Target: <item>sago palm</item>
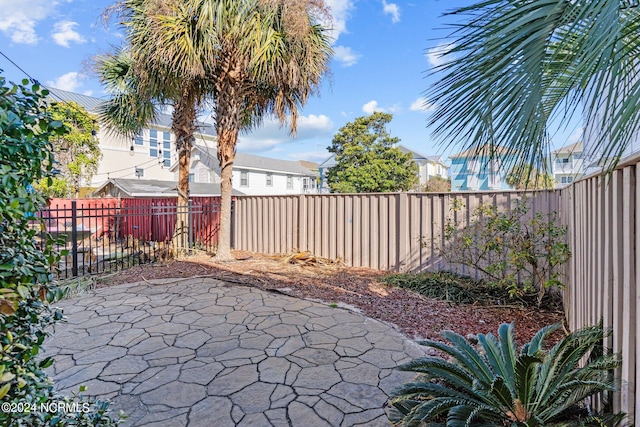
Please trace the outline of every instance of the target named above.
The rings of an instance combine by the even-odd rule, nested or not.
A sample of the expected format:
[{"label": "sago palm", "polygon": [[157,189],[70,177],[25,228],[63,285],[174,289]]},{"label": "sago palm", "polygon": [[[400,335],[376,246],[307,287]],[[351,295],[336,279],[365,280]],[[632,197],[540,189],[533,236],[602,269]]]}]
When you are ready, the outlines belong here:
[{"label": "sago palm", "polygon": [[623,417],[619,414],[595,414],[583,405],[588,397],[615,389],[611,371],[621,363],[617,357],[602,351],[603,330],[601,325],[582,329],[569,334],[548,350],[543,349],[544,339],[560,325],[554,325],[541,329],[531,341],[518,350],[515,342],[513,324],[502,324],[497,335],[478,335],[479,349],[475,348],[463,337],[448,330],[441,335],[451,344],[432,341],[420,342],[449,356],[449,360],[433,357],[419,358],[398,368],[420,374],[417,380],[396,390],[389,419],[398,426],[471,426],[508,425],[512,426],[583,425],[608,425],[618,423]]},{"label": "sago palm", "polygon": [[184,206],[188,199],[188,175],[191,149],[198,111],[202,106],[212,106],[218,141],[218,154],[221,170],[221,223],[217,258],[230,258],[231,176],[238,134],[241,129],[256,125],[266,114],[275,114],[283,125],[289,116],[291,131],[295,132],[298,110],[318,87],[328,66],[331,53],[329,34],[319,22],[328,16],[323,0],[121,0],[112,10],[121,17],[127,44],[121,51],[97,59],[98,71],[113,97],[104,110],[104,117],[120,130],[138,131],[155,116],[158,106],[169,104],[174,107],[172,129],[176,136],[179,159],[179,200]]},{"label": "sago palm", "polygon": [[439,79],[427,92],[428,99],[438,107],[428,122],[446,145],[465,143],[465,149],[477,149],[485,144],[502,145],[521,154],[512,166],[520,174],[536,170],[543,171],[549,151],[550,132],[559,130],[581,117],[572,117],[581,111],[586,127],[586,138],[592,143],[587,154],[594,160],[613,160],[612,166],[627,147],[640,135],[640,84],[638,56],[640,52],[640,3],[635,0],[485,0],[451,11],[451,19],[456,19],[455,29],[442,52],[445,63],[434,70]]}]

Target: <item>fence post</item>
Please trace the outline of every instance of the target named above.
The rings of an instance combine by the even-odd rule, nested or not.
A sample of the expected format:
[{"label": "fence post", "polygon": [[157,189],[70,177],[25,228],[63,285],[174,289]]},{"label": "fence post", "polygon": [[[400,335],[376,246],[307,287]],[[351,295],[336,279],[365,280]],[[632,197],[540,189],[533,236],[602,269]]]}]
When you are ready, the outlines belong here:
[{"label": "fence post", "polygon": [[191,249],[193,248],[193,235],[192,233],[194,228],[193,225],[192,205],[192,201],[189,197],[187,207],[188,228],[187,233],[188,231],[188,248]]},{"label": "fence post", "polygon": [[397,218],[398,254],[396,267],[396,271],[402,272],[406,271],[410,256],[409,239],[409,201],[407,193],[403,192],[399,194]]},{"label": "fence post", "polygon": [[[235,241],[236,237],[235,235],[236,219],[235,214],[236,200],[232,198],[231,204],[230,227],[231,236],[230,241],[230,245],[231,249],[235,249]],[[217,216],[218,220],[217,229],[219,235],[220,219],[220,205],[218,202],[217,209]]]},{"label": "fence post", "polygon": [[71,234],[72,252],[72,276],[77,278],[78,274],[78,260],[77,223],[77,204],[75,200],[71,202],[72,216],[72,230]]},{"label": "fence post", "polygon": [[306,197],[303,193],[302,195],[298,196],[298,227],[297,244],[297,248],[291,248],[294,250],[300,251],[304,251],[309,250],[307,243],[307,206]]}]

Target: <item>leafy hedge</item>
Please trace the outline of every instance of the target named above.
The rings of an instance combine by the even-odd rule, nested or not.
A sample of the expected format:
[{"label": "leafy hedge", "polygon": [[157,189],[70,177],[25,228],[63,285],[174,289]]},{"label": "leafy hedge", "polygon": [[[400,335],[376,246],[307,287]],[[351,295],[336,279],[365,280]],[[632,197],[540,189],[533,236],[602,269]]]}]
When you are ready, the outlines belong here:
[{"label": "leafy hedge", "polygon": [[34,215],[45,203],[45,199],[33,189],[32,185],[50,176],[53,165],[51,138],[64,134],[68,130],[59,122],[52,120],[47,111],[45,99],[47,92],[35,84],[28,88],[28,81],[23,81],[21,85],[7,85],[4,77],[0,76],[0,343],[0,426],[110,426],[118,423],[109,417],[108,403],[69,398],[55,394],[52,382],[44,370],[55,362],[39,355],[48,333],[48,328],[63,318],[61,311],[49,305],[61,293],[51,285],[51,269],[61,257],[54,250],[54,241],[48,236],[40,239],[43,224]]},{"label": "leafy hedge", "polygon": [[[430,298],[438,299],[457,304],[506,305],[519,305],[527,307],[538,307],[539,301],[539,296],[537,291],[522,292],[515,294],[508,289],[482,280],[477,280],[449,272],[428,272],[424,273],[407,273],[391,274],[380,280],[385,284],[412,290]],[[562,306],[562,300],[559,294],[546,292],[542,299],[541,305],[546,308],[559,310]]]}]

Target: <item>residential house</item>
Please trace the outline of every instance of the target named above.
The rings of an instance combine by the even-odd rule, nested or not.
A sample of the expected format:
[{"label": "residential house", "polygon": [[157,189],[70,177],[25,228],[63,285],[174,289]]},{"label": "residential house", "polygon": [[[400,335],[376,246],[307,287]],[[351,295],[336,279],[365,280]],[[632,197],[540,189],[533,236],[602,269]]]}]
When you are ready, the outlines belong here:
[{"label": "residential house", "polygon": [[513,187],[507,183],[507,176],[509,172],[505,165],[511,164],[513,154],[509,152],[506,148],[500,146],[490,147],[486,145],[476,150],[471,149],[450,156],[451,162],[450,172],[451,182],[451,191],[471,191],[494,190],[504,190],[513,189]]},{"label": "residential house", "polygon": [[[418,190],[425,186],[432,178],[437,177],[445,179],[449,179],[449,168],[444,162],[440,156],[427,156],[410,149],[403,145],[396,146],[404,153],[408,153],[412,155],[413,159],[418,166],[418,183],[415,188]],[[331,192],[327,180],[327,173],[330,168],[336,165],[335,154],[331,154],[329,158],[319,165],[318,169],[319,173],[319,179],[320,183],[319,192],[324,193]]]},{"label": "residential house", "polygon": [[[177,154],[175,148],[175,136],[171,131],[171,116],[166,114],[160,114],[154,122],[133,138],[127,137],[118,133],[104,125],[100,125],[97,134],[102,155],[97,172],[89,182],[83,184],[94,188],[100,186],[112,178],[137,179],[168,181],[174,180],[174,173],[171,169],[177,162]],[[89,113],[96,114],[104,100],[97,98],[53,88],[48,88],[52,100],[56,102],[68,102],[72,101],[84,107]],[[216,147],[214,126],[199,123],[199,130],[196,136],[196,143]]]},{"label": "residential house", "polygon": [[[247,195],[278,195],[316,193],[317,174],[304,167],[299,162],[277,159],[242,153],[236,153],[233,167],[232,180],[233,188],[238,190]],[[221,172],[215,148],[198,145],[193,147],[190,169],[190,181],[194,183],[220,183],[220,176]],[[175,164],[171,169],[176,174],[174,179],[177,179],[178,168]]]},{"label": "residential house", "polygon": [[[93,192],[93,196],[98,197],[146,198],[175,197],[177,193],[177,181],[164,181],[145,179],[137,179],[111,178],[100,186]],[[190,185],[190,195],[196,197],[213,197],[220,196],[220,184],[198,183],[194,183]],[[233,196],[243,195],[243,193],[233,189]]]},{"label": "residential house", "polygon": [[563,147],[551,153],[551,168],[556,188],[561,188],[571,183],[583,175],[585,167],[583,155],[583,144],[582,141]]}]

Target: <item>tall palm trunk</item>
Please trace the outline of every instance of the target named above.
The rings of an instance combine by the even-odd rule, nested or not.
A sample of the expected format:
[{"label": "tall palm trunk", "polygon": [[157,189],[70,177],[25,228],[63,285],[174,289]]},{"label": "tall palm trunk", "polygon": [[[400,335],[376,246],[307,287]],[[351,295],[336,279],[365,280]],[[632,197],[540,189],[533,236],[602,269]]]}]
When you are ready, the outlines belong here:
[{"label": "tall palm trunk", "polygon": [[174,107],[172,126],[172,130],[176,137],[176,148],[178,152],[178,163],[179,167],[178,182],[177,220],[176,227],[172,243],[180,252],[189,247],[189,232],[190,224],[188,211],[189,205],[189,175],[192,144],[196,120],[196,111],[195,100],[189,88],[184,89],[182,98],[178,99]]},{"label": "tall palm trunk", "polygon": [[218,100],[216,107],[217,129],[218,146],[217,153],[221,169],[221,196],[220,219],[220,230],[216,259],[221,261],[234,259],[231,253],[231,219],[232,189],[232,172],[237,140],[241,123],[241,105],[238,100],[237,89],[232,87],[226,87],[227,91],[220,91],[219,93],[233,94],[227,99],[221,96]]}]

